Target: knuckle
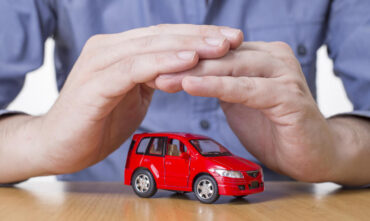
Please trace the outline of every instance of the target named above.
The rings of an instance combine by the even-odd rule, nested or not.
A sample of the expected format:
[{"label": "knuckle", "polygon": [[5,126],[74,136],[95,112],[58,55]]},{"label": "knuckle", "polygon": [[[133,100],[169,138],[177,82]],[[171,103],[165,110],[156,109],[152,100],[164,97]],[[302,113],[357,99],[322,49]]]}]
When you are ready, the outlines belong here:
[{"label": "knuckle", "polygon": [[97,34],[92,36],[87,40],[86,45],[95,45],[101,42],[105,37],[105,35],[103,34]]},{"label": "knuckle", "polygon": [[200,35],[206,36],[208,33],[208,27],[206,26],[201,26],[203,25],[199,26],[198,27],[198,31]]},{"label": "knuckle", "polygon": [[251,79],[247,77],[242,77],[239,82],[239,88],[244,92],[241,92],[238,99],[242,104],[247,105],[250,103],[250,96],[245,95],[248,94],[253,94],[253,93],[256,89],[256,85],[254,81]]},{"label": "knuckle", "polygon": [[170,25],[168,24],[159,24],[155,26],[159,29],[161,29],[166,28]]},{"label": "knuckle", "polygon": [[158,25],[150,25],[152,26],[148,26],[147,29],[148,30],[151,32],[153,32],[158,29],[157,28]]},{"label": "knuckle", "polygon": [[135,62],[136,62],[134,57],[130,56],[128,57],[126,57],[120,64],[119,68],[120,70],[124,70],[128,72],[128,73],[132,73],[135,72]]},{"label": "knuckle", "polygon": [[140,43],[140,46],[138,47],[144,48],[153,46],[153,44],[155,40],[154,41],[154,36],[146,36],[148,37],[144,37]]},{"label": "knuckle", "polygon": [[256,85],[254,81],[248,77],[243,77],[242,79],[241,77],[241,82],[245,91],[252,91],[256,90]]},{"label": "knuckle", "polygon": [[160,25],[151,25],[153,26],[149,26],[147,29],[147,30],[150,34],[154,35],[159,33],[159,29],[158,26]]},{"label": "knuckle", "polygon": [[271,42],[270,44],[277,48],[284,50],[291,50],[291,47],[286,42],[280,41],[274,41],[276,42]]},{"label": "knuckle", "polygon": [[150,27],[154,33],[156,33],[161,34],[159,33],[163,32],[163,30],[169,28],[170,25],[168,24],[156,24],[158,25],[150,26]]},{"label": "knuckle", "polygon": [[160,65],[164,64],[165,62],[165,57],[159,54],[155,55],[154,56],[154,60],[155,64]]},{"label": "knuckle", "polygon": [[290,45],[285,42],[279,41],[275,41],[277,42],[272,42],[269,44],[273,46],[271,47],[278,53],[284,56],[289,56],[289,55],[294,57],[294,52],[291,47]]},{"label": "knuckle", "polygon": [[223,79],[219,78],[206,77],[205,79],[207,79],[209,81],[213,81],[213,84],[217,86],[218,90],[215,91],[215,92],[217,95],[218,96],[222,99],[226,96],[227,93],[224,92],[227,90],[227,84]]},{"label": "knuckle", "polygon": [[298,65],[299,65],[299,63],[295,56],[291,54],[284,54],[279,56],[282,61],[287,65],[290,67],[294,67]]},{"label": "knuckle", "polygon": [[270,55],[271,55],[285,62],[286,64],[293,65],[297,64],[298,61],[297,60],[292,49],[291,49],[290,45],[284,42],[280,41],[275,41],[277,42],[272,42],[268,43],[270,49],[269,50]]},{"label": "knuckle", "polygon": [[288,90],[290,94],[296,97],[300,98],[305,96],[306,94],[306,90],[304,81],[298,77],[291,77],[286,80],[285,80],[284,84],[285,86]]},{"label": "knuckle", "polygon": [[178,43],[182,45],[191,46],[196,44],[196,42],[195,42],[193,37],[185,37],[180,40],[170,38],[168,41],[175,40],[176,40],[176,43]]},{"label": "knuckle", "polygon": [[105,40],[105,35],[101,34],[97,34],[90,37],[86,42],[83,48],[82,53],[83,54],[84,54],[87,59],[89,59],[96,54],[96,52],[99,48],[99,46],[104,38]]},{"label": "knuckle", "polygon": [[[235,63],[235,61],[243,61],[248,56],[248,52],[247,51],[231,50],[229,51],[228,51],[225,57],[226,60],[231,63]],[[235,65],[234,69],[240,69],[244,68],[244,65]]]},{"label": "knuckle", "polygon": [[247,55],[248,52],[247,51],[231,50],[230,50],[226,56],[229,58],[227,59],[235,60],[243,58]]},{"label": "knuckle", "polygon": [[216,36],[223,37],[223,36],[218,33],[220,28],[212,25],[194,25],[197,31],[200,36],[213,36],[218,37]]},{"label": "knuckle", "polygon": [[[248,65],[244,65],[242,62],[241,64],[243,65],[228,65],[224,67],[229,67],[229,72],[231,76],[242,76],[246,74],[250,74],[252,68]],[[246,51],[236,51],[232,50],[228,52],[225,58],[228,63],[231,64],[235,63],[235,61],[242,61],[246,59],[248,55],[248,52]]]}]

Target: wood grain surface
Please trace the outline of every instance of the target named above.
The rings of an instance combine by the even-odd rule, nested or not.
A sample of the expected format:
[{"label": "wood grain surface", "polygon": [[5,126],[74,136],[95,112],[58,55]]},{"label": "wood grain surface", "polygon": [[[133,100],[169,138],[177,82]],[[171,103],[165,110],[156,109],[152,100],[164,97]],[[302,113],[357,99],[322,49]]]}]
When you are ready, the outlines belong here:
[{"label": "wood grain surface", "polygon": [[311,184],[295,182],[266,182],[266,188],[263,193],[251,195],[243,199],[236,199],[232,197],[222,197],[213,205],[200,204],[192,193],[180,194],[167,191],[159,191],[153,198],[147,199],[140,198],[135,195],[129,186],[125,186],[120,183],[100,183],[82,182],[78,183],[58,182],[35,182],[31,180],[18,185],[14,188],[0,188],[0,220],[9,220],[13,221],[22,220],[139,220],[143,221],[150,220],[158,221],[183,220],[224,220],[228,221],[243,220],[370,220],[370,189],[345,189],[337,185],[329,183],[319,184]]}]

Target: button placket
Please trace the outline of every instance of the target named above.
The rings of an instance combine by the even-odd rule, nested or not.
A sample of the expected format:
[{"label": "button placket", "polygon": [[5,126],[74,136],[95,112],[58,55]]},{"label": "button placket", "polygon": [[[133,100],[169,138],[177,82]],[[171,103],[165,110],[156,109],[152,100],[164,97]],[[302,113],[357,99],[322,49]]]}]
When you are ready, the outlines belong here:
[{"label": "button placket", "polygon": [[204,130],[208,130],[210,127],[210,122],[208,120],[204,119],[202,119],[199,123],[202,129]]},{"label": "button placket", "polygon": [[216,114],[219,108],[219,104],[217,99],[215,98],[214,98],[213,98],[191,97],[191,113],[192,117],[191,124],[194,131],[194,132],[205,133],[209,133],[214,130],[216,129]]},{"label": "button placket", "polygon": [[307,53],[307,49],[305,45],[303,44],[298,44],[297,48],[297,52],[299,56],[305,56]]}]

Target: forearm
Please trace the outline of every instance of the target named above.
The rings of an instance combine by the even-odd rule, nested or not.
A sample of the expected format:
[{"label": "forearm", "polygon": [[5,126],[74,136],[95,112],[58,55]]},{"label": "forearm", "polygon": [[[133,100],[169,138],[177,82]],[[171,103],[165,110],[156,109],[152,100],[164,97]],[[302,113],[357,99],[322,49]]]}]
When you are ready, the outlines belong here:
[{"label": "forearm", "polygon": [[333,176],[330,181],[333,181],[343,185],[356,186],[370,184],[370,173],[369,169],[370,163],[370,120],[363,118],[348,116],[341,116],[328,119],[329,124],[332,129],[335,143],[333,148],[336,148],[336,161],[332,164],[334,168],[333,172]]},{"label": "forearm", "polygon": [[42,166],[42,152],[39,137],[41,136],[40,132],[41,130],[42,118],[24,115],[14,115],[10,116],[5,116],[0,118],[0,183],[14,182],[26,179],[35,176],[46,175],[46,170],[45,172]]}]

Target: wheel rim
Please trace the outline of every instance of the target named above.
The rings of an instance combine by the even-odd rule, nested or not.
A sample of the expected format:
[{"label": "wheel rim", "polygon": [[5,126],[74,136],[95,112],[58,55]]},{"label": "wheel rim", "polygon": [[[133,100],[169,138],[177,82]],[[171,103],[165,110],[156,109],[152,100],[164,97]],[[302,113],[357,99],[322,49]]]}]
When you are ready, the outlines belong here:
[{"label": "wheel rim", "polygon": [[137,191],[143,193],[148,191],[150,187],[150,180],[148,176],[144,174],[141,174],[137,176],[135,180],[135,187]]},{"label": "wheel rim", "polygon": [[199,197],[206,200],[212,197],[214,193],[214,187],[211,181],[207,179],[204,179],[200,181],[197,186],[197,193]]}]

